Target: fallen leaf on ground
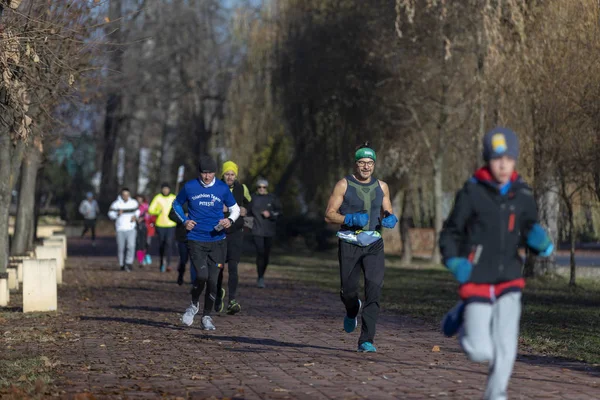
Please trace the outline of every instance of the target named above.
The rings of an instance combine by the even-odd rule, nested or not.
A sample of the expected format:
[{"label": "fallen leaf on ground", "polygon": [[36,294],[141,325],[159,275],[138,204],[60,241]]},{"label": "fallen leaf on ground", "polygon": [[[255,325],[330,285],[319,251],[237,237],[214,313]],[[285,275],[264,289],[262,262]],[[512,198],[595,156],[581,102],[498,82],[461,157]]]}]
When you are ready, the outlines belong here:
[{"label": "fallen leaf on ground", "polygon": [[432,352],[440,352],[440,347],[436,345],[436,347],[435,345],[432,349]]}]

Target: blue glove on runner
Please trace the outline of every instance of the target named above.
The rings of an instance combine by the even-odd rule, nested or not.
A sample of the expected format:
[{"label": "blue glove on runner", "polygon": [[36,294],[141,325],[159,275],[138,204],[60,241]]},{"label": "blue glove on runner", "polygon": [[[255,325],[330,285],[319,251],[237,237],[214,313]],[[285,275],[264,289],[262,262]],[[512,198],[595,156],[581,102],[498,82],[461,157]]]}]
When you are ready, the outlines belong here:
[{"label": "blue glove on runner", "polygon": [[393,214],[387,212],[384,214],[385,216],[382,221],[382,226],[389,229],[393,229],[398,221],[398,218]]},{"label": "blue glove on runner", "polygon": [[551,243],[549,247],[544,251],[539,253],[538,256],[543,257],[548,257],[552,254],[554,249],[554,245]]},{"label": "blue glove on runner", "polygon": [[446,266],[453,274],[459,283],[464,284],[469,280],[472,270],[472,264],[466,258],[458,257],[454,257],[446,260]]},{"label": "blue glove on runner", "polygon": [[534,224],[531,229],[527,237],[527,245],[531,248],[539,253],[538,255],[543,257],[547,257],[551,255],[554,248],[553,244],[548,235],[541,225],[537,224]]},{"label": "blue glove on runner", "polygon": [[367,213],[363,212],[358,212],[360,213],[349,214],[345,215],[344,222],[345,225],[352,227],[359,227],[361,228],[368,224],[369,220],[369,216]]}]

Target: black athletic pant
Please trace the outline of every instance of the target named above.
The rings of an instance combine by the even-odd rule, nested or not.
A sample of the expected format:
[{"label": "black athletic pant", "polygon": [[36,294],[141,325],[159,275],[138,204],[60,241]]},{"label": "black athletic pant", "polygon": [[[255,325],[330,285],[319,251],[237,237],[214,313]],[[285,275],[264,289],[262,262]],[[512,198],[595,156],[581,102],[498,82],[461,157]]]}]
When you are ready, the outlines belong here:
[{"label": "black athletic pant", "polygon": [[[229,301],[235,300],[239,278],[238,275],[238,267],[241,257],[243,245],[243,230],[238,230],[238,231],[228,234],[226,239],[227,245],[227,252],[226,261],[229,275],[228,280],[228,293]],[[222,287],[224,269],[221,269],[219,275],[217,285],[217,293],[219,293]]]},{"label": "black athletic pant", "polygon": [[272,245],[272,237],[256,236],[256,234],[253,238],[256,249],[257,255],[256,261],[258,277],[263,278],[269,263],[269,259]]},{"label": "black athletic pant", "polygon": [[384,276],[384,247],[382,239],[366,247],[362,247],[340,241],[338,254],[340,267],[341,289],[340,293],[342,301],[345,305],[348,317],[355,318],[359,311],[359,291],[361,270],[364,275],[365,289],[365,301],[363,305],[361,334],[359,340],[359,345],[365,342],[373,343],[376,330],[376,324],[380,306],[379,302]]},{"label": "black athletic pant", "polygon": [[89,231],[87,230],[91,230],[91,237],[93,241],[95,241],[96,235],[95,236],[95,231],[96,219],[85,219],[84,222],[84,228],[82,233],[81,236],[82,237]]},{"label": "black athletic pant", "polygon": [[174,238],[175,231],[176,227],[168,227],[170,228],[162,227],[156,227],[156,230],[159,242],[160,266],[165,265],[163,262],[166,255],[167,266],[169,266],[171,262],[171,257]]},{"label": "black athletic pant", "polygon": [[217,282],[220,269],[222,269],[226,258],[226,240],[221,240],[214,242],[204,242],[188,240],[188,247],[191,260],[191,268],[196,268],[196,279],[191,290],[192,300],[194,304],[198,303],[203,290],[206,286],[207,290],[205,296],[205,300],[203,316],[210,315],[211,311],[214,307],[217,291]]},{"label": "black athletic pant", "polygon": [[[177,241],[177,244],[179,252],[179,263],[178,272],[183,276],[186,270],[186,265],[189,259],[189,252],[187,242],[181,242]],[[190,267],[190,281],[193,283],[196,279],[196,271],[192,264]]]}]

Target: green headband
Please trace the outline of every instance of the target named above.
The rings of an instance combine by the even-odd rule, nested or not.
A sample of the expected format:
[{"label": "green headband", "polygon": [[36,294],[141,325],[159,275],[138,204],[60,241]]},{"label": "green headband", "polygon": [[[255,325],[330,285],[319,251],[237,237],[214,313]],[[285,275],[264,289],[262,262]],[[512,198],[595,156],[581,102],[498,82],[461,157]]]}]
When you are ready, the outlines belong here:
[{"label": "green headband", "polygon": [[376,154],[374,150],[370,148],[361,148],[356,151],[355,156],[355,161],[357,161],[360,159],[365,158],[369,158],[375,161],[376,161]]}]

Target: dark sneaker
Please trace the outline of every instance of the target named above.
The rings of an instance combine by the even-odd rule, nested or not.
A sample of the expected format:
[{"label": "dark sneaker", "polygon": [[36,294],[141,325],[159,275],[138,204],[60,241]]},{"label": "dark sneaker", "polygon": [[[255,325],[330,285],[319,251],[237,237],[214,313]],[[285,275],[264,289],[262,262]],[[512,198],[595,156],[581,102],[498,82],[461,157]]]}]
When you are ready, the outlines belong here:
[{"label": "dark sneaker", "polygon": [[127,263],[124,267],[124,271],[127,272],[131,272],[132,270],[130,265],[128,264]]},{"label": "dark sneaker", "polygon": [[265,288],[266,286],[264,280],[264,278],[258,278],[257,281],[257,287],[260,288]]},{"label": "dark sneaker", "polygon": [[[346,315],[345,317],[344,315],[344,320],[343,324],[345,332],[350,333],[352,333],[356,328],[358,324],[358,313],[355,318],[351,318]],[[359,313],[362,306],[362,303],[360,299],[358,300],[359,304]]]},{"label": "dark sneaker", "polygon": [[177,284],[180,286],[184,283],[184,272],[181,272],[181,270],[178,274]]},{"label": "dark sneaker", "polygon": [[444,317],[442,323],[442,331],[446,337],[451,337],[457,334],[462,324],[463,320],[464,309],[464,305],[463,301],[459,301]]},{"label": "dark sneaker", "polygon": [[230,315],[234,315],[241,311],[241,305],[235,300],[231,300],[229,303],[227,310],[227,314]]},{"label": "dark sneaker", "polygon": [[218,313],[222,312],[224,308],[224,298],[226,294],[226,292],[224,288],[223,288],[217,293],[217,297],[215,300],[215,311]]}]

